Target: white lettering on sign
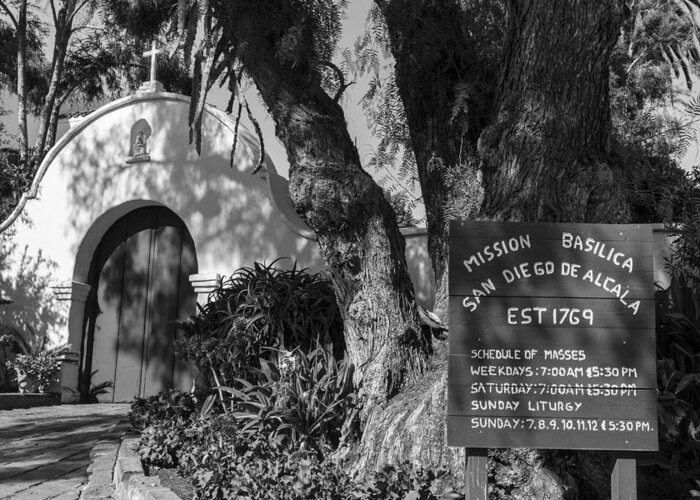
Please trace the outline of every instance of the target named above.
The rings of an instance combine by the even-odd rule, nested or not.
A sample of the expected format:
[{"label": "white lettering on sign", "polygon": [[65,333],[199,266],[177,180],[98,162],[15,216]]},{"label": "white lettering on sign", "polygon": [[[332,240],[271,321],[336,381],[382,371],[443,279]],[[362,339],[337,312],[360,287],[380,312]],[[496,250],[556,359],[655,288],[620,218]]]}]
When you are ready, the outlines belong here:
[{"label": "white lettering on sign", "polygon": [[509,349],[472,349],[470,355],[471,359],[512,359],[517,360],[521,359],[521,351],[518,349],[513,350]]},{"label": "white lettering on sign", "polygon": [[549,359],[554,360],[563,360],[582,361],[586,359],[586,355],[584,350],[559,349],[555,350],[549,350],[545,349],[543,352],[544,358],[545,360]]},{"label": "white lettering on sign", "polygon": [[549,275],[554,274],[555,270],[554,262],[550,261],[545,262],[535,262],[531,267],[529,262],[524,262],[509,269],[505,269],[501,272],[504,279],[508,284],[512,283],[517,279],[529,278],[534,275],[537,276]]},{"label": "white lettering on sign", "polygon": [[624,299],[629,293],[629,286],[626,286],[624,292],[622,290],[622,283],[617,283],[614,278],[604,275],[600,272],[596,273],[592,270],[588,270],[583,276],[582,279],[591,283],[603,289],[613,295],[617,297],[620,302],[628,309],[632,310],[634,316],[637,314],[640,304],[640,299],[629,303]]},{"label": "white lettering on sign", "polygon": [[567,401],[528,401],[527,408],[530,411],[557,411],[578,412],[582,405],[582,402]]},{"label": "white lettering on sign", "polygon": [[561,275],[564,276],[579,277],[579,271],[582,265],[576,264],[565,262],[561,262]]},{"label": "white lettering on sign", "polygon": [[633,259],[627,256],[622,252],[617,251],[614,247],[606,245],[606,243],[598,241],[593,238],[588,238],[582,239],[581,236],[566,232],[562,232],[562,247],[567,249],[571,248],[590,253],[604,260],[613,262],[617,266],[627,270],[631,274],[633,270]]},{"label": "white lettering on sign", "polygon": [[575,326],[587,321],[589,325],[593,325],[594,314],[592,309],[584,309],[563,307],[550,309],[546,307],[527,307],[523,308],[515,307],[509,307],[507,310],[507,318],[508,324],[515,325],[522,325],[535,324],[539,325],[546,324],[560,325],[565,324]]},{"label": "white lettering on sign", "polygon": [[488,281],[480,283],[481,288],[474,288],[472,291],[472,296],[465,297],[463,300],[463,306],[469,310],[469,312],[473,312],[477,309],[480,302],[480,298],[488,295],[492,292],[496,290],[496,288],[491,279],[486,280]]},{"label": "white lettering on sign", "polygon": [[523,382],[514,384],[508,384],[489,382],[474,382],[469,385],[469,394],[522,395],[576,396],[615,397],[636,397],[638,389],[636,383],[608,384],[610,383],[596,384],[557,384],[547,385]]},{"label": "white lettering on sign", "polygon": [[510,376],[531,377],[535,375],[535,372],[531,366],[487,366],[483,365],[479,366],[475,365],[471,365],[470,368],[471,375],[478,376]]},{"label": "white lettering on sign", "polygon": [[507,410],[516,411],[521,402],[513,401],[494,400],[480,401],[476,400],[472,400],[470,405],[471,409],[475,411],[480,411],[501,410],[499,411]]},{"label": "white lettering on sign", "polygon": [[470,394],[500,394],[515,395],[528,394],[533,390],[534,384],[522,383],[518,384],[506,385],[491,383],[472,383],[470,386]]},{"label": "white lettering on sign", "polygon": [[463,263],[468,272],[472,272],[472,269],[507,254],[518,251],[525,248],[531,248],[530,235],[521,235],[505,240],[498,241],[486,246],[475,254],[464,260]]},{"label": "white lettering on sign", "polygon": [[593,419],[547,418],[489,417],[473,417],[469,420],[471,429],[495,429],[499,430],[512,429],[521,429],[533,431],[582,431],[605,432],[634,432],[639,433],[654,432],[654,421],[643,420],[605,419],[601,420]]},{"label": "white lettering on sign", "polygon": [[490,428],[503,429],[512,429],[523,428],[524,419],[518,418],[485,417],[471,418],[471,427],[474,428],[486,429]]}]

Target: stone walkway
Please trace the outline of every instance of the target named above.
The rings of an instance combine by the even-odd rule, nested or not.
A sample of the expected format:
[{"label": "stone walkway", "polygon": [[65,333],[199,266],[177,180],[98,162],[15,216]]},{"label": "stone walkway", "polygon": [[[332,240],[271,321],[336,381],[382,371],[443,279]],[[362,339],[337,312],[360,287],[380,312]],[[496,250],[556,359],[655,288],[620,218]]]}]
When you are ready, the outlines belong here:
[{"label": "stone walkway", "polygon": [[0,411],[0,499],[39,500],[43,499],[74,500],[79,498],[81,489],[87,481],[86,469],[90,463],[90,450],[98,440],[127,430],[129,426],[126,417],[129,410],[129,404],[95,404],[91,405],[64,405]]}]

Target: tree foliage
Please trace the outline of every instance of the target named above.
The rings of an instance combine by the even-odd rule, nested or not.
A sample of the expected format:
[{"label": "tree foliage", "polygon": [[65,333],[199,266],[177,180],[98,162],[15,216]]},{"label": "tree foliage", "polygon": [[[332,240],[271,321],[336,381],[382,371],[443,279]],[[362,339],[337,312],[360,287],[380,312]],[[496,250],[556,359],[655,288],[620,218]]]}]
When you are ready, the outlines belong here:
[{"label": "tree foliage", "polygon": [[[178,4],[159,2],[142,4],[109,0],[64,0],[57,2],[51,0],[36,5],[26,0],[0,0],[0,82],[0,89],[17,97],[19,134],[8,143],[9,152],[1,160],[7,167],[0,172],[2,195],[0,202],[0,222],[6,219],[21,196],[28,188],[44,155],[54,144],[59,115],[69,105],[81,108],[121,97],[137,88],[140,83],[148,78],[148,63],[141,55],[164,20]],[[159,76],[167,90],[188,94],[192,85],[180,53],[161,62]],[[27,114],[39,117],[40,121],[36,142],[30,147],[27,130]],[[22,24],[19,13],[26,9],[26,20]]]}]

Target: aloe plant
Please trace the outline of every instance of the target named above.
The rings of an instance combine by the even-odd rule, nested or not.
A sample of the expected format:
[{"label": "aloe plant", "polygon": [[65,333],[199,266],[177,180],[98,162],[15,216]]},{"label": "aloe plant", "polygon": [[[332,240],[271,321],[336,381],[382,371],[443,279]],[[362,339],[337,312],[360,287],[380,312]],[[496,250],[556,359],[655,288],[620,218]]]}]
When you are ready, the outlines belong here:
[{"label": "aloe plant", "polygon": [[348,429],[354,419],[356,395],[352,381],[353,366],[345,359],[338,361],[322,345],[307,354],[298,348],[292,351],[273,350],[278,353],[275,361],[261,360],[261,368],[251,368],[249,373],[254,375],[254,380],[236,379],[233,386],[216,387],[229,396],[227,407],[239,425],[238,430],[241,434],[252,438],[261,434],[282,440],[288,439],[303,450],[315,451],[321,458],[329,451],[336,449],[344,438],[349,434]]},{"label": "aloe plant", "polygon": [[304,269],[282,269],[275,267],[277,260],[269,264],[255,263],[253,267],[245,267],[238,270],[228,279],[222,280],[218,288],[210,294],[207,303],[199,307],[197,315],[179,324],[184,336],[175,344],[179,354],[194,364],[209,377],[211,385],[232,386],[235,378],[244,378],[247,367],[259,367],[259,359],[269,358],[271,351],[265,349],[269,347],[290,350],[298,346],[307,351],[314,349],[317,341],[327,346],[338,359],[343,356],[345,349],[342,323],[331,285],[323,275],[311,273]]}]

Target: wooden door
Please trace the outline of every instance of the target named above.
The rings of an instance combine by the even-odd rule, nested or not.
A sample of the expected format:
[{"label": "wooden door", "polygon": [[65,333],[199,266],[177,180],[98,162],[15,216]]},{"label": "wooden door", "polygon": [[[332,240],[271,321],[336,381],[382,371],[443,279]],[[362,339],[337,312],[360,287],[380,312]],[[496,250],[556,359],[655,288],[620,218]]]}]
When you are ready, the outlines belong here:
[{"label": "wooden door", "polygon": [[188,388],[191,380],[186,365],[175,360],[173,343],[178,331],[172,321],[184,319],[195,312],[196,297],[187,277],[197,272],[196,256],[192,239],[182,221],[171,211],[163,207],[146,207],[131,212],[115,223],[104,236],[94,256],[90,272],[91,294],[86,305],[86,319],[81,393],[86,399],[90,386],[111,380],[113,386],[110,393],[99,397],[104,402],[129,402],[136,396],[143,397],[152,395],[169,388]]}]

